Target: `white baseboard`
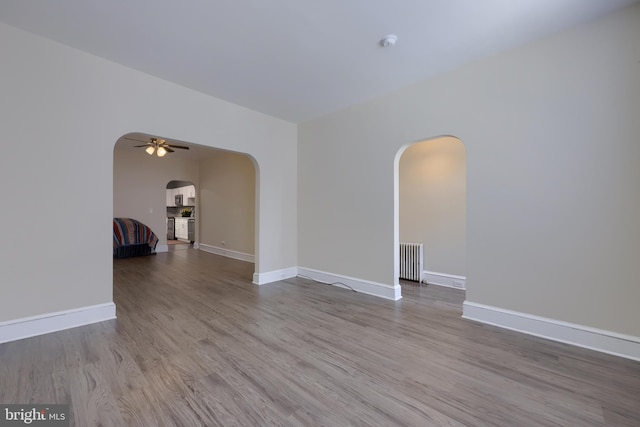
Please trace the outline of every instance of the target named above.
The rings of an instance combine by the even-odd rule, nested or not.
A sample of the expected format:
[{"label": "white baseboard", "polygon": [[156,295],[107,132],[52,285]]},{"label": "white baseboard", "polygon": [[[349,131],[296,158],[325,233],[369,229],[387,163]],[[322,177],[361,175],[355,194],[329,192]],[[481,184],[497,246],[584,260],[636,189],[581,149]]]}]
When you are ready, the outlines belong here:
[{"label": "white baseboard", "polygon": [[[298,275],[309,277],[317,281],[330,284],[347,289],[350,287],[359,292],[391,300],[397,300],[401,299],[401,289],[399,285],[389,285],[341,275],[300,267],[298,267]],[[337,283],[337,281],[349,286],[344,286]]]},{"label": "white baseboard", "polygon": [[166,244],[157,244],[156,247],[155,252],[157,253],[168,252],[168,245]]},{"label": "white baseboard", "polygon": [[391,286],[356,278],[300,267],[292,267],[290,268],[262,273],[254,273],[253,279],[253,283],[257,285],[262,285],[273,282],[299,276],[305,276],[322,283],[333,284],[338,287],[348,289],[350,287],[359,292],[387,299],[396,300],[401,299],[401,290],[400,286]]},{"label": "white baseboard", "polygon": [[34,316],[2,322],[0,322],[0,343],[18,340],[44,334],[82,326],[103,321],[116,319],[116,305],[112,302],[103,304]]},{"label": "white baseboard", "polygon": [[262,285],[290,278],[296,277],[298,271],[298,267],[290,267],[290,268],[261,273],[254,273],[253,278],[253,284]]},{"label": "white baseboard", "polygon": [[[254,255],[231,250],[201,243],[199,243],[197,249],[207,252],[243,261],[254,263],[255,261],[255,257]],[[194,246],[195,249],[195,243]]]},{"label": "white baseboard", "polygon": [[585,326],[513,311],[471,302],[465,301],[463,305],[463,318],[520,332],[605,353],[630,359],[640,361],[640,337],[631,336]]},{"label": "white baseboard", "polygon": [[427,271],[423,271],[423,282],[428,284],[447,287],[466,290],[466,277],[453,275],[442,273]]}]

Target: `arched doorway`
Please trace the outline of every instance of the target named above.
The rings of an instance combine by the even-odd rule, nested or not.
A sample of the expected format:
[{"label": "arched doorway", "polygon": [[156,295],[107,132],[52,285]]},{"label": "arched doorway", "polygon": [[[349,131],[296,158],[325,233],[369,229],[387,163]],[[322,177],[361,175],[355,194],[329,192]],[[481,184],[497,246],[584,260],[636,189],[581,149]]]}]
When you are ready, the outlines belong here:
[{"label": "arched doorway", "polygon": [[[254,273],[258,272],[258,202],[259,180],[258,165],[255,159],[247,154],[179,141],[170,141],[189,147],[189,150],[177,150],[164,156],[148,155],[138,141],[150,137],[145,134],[126,134],[132,138],[121,137],[114,146],[114,216],[135,218],[148,225],[159,238],[156,253],[169,251],[168,236],[168,215],[182,219],[182,209],[189,209],[195,230],[195,239],[186,238],[181,240],[194,243],[193,248],[254,263]],[[194,194],[181,191],[182,206],[176,206],[174,194],[171,204],[168,199],[167,186],[171,181],[178,181],[170,187],[183,187],[193,183]],[[190,203],[189,198],[194,198],[194,204]],[[252,277],[245,277],[251,282]]]},{"label": "arched doorway", "polygon": [[198,248],[196,233],[196,209],[198,198],[196,195],[196,188],[193,182],[180,180],[171,180],[166,184],[167,242],[169,249],[188,248],[192,245]]},{"label": "arched doorway", "polygon": [[[464,289],[466,285],[466,150],[461,140],[451,136],[443,136],[416,142],[402,147],[396,154],[394,212],[394,244],[397,249],[402,242],[422,244],[424,248],[420,277],[425,283]],[[401,276],[401,269],[399,250],[395,250],[394,267],[395,278]]]}]

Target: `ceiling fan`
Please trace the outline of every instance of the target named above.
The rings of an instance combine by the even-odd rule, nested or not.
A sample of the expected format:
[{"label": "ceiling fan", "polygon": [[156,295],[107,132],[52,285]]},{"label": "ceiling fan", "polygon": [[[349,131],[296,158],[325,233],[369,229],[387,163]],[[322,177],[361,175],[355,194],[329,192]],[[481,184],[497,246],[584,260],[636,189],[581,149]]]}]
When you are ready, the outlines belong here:
[{"label": "ceiling fan", "polygon": [[[154,151],[158,157],[164,157],[167,153],[171,153],[175,151],[174,149],[181,149],[188,150],[190,147],[177,145],[169,144],[166,140],[157,138],[150,138],[150,141],[142,145],[137,145],[133,147],[148,147],[144,150],[150,155],[154,155]],[[126,137],[124,139],[140,142],[144,142],[142,141]]]}]

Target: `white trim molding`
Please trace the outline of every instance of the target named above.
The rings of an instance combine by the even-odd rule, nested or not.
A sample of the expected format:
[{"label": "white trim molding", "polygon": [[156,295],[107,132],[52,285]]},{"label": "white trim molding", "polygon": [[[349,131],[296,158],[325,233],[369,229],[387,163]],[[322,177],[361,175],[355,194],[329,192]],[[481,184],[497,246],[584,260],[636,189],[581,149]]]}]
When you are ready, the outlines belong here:
[{"label": "white trim molding", "polygon": [[424,271],[422,279],[423,283],[434,285],[447,287],[466,290],[466,277],[462,276],[452,275],[444,273],[433,272],[429,271]]},{"label": "white trim molding", "polygon": [[401,290],[400,285],[389,285],[351,277],[330,273],[302,267],[298,267],[298,276],[305,276],[322,283],[330,284],[347,289],[350,287],[355,291],[391,300],[397,300],[401,299]]},{"label": "white trim molding", "polygon": [[155,250],[156,253],[159,253],[168,252],[168,244],[157,244]]},{"label": "white trim molding", "polygon": [[8,342],[86,325],[99,322],[116,319],[116,305],[112,302],[103,304],[62,311],[7,321],[0,323],[0,343]]},{"label": "white trim molding", "polygon": [[285,269],[262,273],[254,273],[253,278],[253,283],[257,285],[262,285],[295,277],[303,277],[310,278],[319,282],[329,284],[346,289],[352,288],[355,291],[391,300],[397,300],[401,299],[401,289],[399,285],[392,286],[370,281],[321,271],[302,267],[293,267]]},{"label": "white trim molding", "polygon": [[[219,255],[230,258],[253,263],[255,262],[255,257],[254,255],[222,248],[202,243],[199,243],[197,249],[210,253]],[[195,243],[194,246],[195,249]]]},{"label": "white trim molding", "polygon": [[274,282],[291,278],[296,277],[298,273],[298,267],[291,267],[289,268],[261,273],[254,273],[253,278],[253,284],[262,285]]},{"label": "white trim molding", "polygon": [[537,316],[466,301],[463,304],[463,318],[552,340],[638,361],[640,361],[640,337],[631,336],[581,325]]}]

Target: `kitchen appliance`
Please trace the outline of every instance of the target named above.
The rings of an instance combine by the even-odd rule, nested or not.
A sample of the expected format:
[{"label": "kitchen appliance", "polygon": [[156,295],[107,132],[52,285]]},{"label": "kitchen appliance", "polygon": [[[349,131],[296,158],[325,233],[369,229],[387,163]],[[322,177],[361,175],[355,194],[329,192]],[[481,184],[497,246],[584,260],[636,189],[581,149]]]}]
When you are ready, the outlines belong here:
[{"label": "kitchen appliance", "polygon": [[167,217],[167,240],[176,240],[175,237],[175,218],[171,217]]},{"label": "kitchen appliance", "polygon": [[195,219],[191,219],[188,219],[188,240],[192,243],[194,243],[195,239]]}]

